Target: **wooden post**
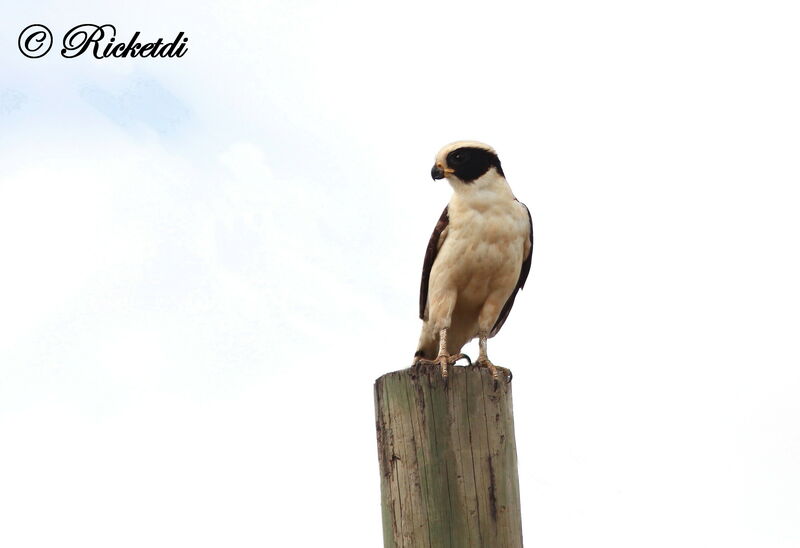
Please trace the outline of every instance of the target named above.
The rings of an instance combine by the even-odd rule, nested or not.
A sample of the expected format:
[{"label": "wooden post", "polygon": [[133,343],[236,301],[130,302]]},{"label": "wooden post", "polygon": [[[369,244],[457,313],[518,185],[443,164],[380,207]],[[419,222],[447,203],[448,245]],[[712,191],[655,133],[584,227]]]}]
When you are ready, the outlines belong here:
[{"label": "wooden post", "polygon": [[522,535],[516,449],[513,422],[511,384],[500,381],[497,387],[487,369],[474,366],[451,367],[448,383],[444,383],[437,368],[424,366],[388,373],[375,381],[376,422],[380,465],[384,548],[424,547],[433,548],[522,548]]}]

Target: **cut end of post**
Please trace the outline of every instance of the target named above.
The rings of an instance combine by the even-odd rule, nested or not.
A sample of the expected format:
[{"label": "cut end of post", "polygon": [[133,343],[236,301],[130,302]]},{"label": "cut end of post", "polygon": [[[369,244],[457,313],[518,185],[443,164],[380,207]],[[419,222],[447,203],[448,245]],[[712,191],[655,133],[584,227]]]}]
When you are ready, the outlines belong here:
[{"label": "cut end of post", "polygon": [[[376,379],[374,384],[376,388],[385,378],[391,375],[403,375],[415,380],[423,377],[427,378],[430,384],[435,384],[437,379],[441,382],[444,388],[448,387],[450,377],[456,374],[465,374],[468,370],[470,375],[479,375],[484,381],[493,383],[495,379],[492,376],[491,372],[485,367],[473,364],[462,366],[450,366],[448,369],[448,377],[443,377],[441,373],[441,369],[438,365],[426,364],[414,365],[407,368],[387,373]],[[513,374],[511,370],[500,366],[495,366],[498,372],[497,385],[510,384],[513,378]],[[457,371],[461,371],[461,373],[454,373]]]}]

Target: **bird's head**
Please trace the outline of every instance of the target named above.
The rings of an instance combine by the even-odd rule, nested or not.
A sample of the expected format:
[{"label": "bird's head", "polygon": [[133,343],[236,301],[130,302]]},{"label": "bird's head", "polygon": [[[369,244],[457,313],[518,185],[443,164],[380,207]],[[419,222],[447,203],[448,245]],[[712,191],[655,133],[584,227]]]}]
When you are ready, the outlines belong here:
[{"label": "bird's head", "polygon": [[472,184],[492,170],[502,177],[504,176],[500,161],[494,149],[487,145],[476,141],[458,141],[445,146],[438,152],[434,165],[431,170],[431,175],[434,180],[445,178],[452,183]]}]

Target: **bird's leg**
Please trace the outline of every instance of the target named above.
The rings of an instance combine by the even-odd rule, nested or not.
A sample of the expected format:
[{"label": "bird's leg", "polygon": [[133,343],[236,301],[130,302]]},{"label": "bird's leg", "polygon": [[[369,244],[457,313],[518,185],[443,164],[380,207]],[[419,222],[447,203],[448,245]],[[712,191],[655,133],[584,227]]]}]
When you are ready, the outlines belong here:
[{"label": "bird's leg", "polygon": [[487,346],[488,334],[485,332],[479,332],[479,356],[477,362],[479,366],[487,367],[496,383],[499,377],[497,368],[489,359],[487,353]]},{"label": "bird's leg", "polygon": [[444,380],[447,380],[449,372],[448,369],[449,365],[453,365],[460,359],[465,358],[471,363],[469,357],[462,353],[449,355],[447,349],[447,328],[442,328],[440,331],[439,354],[435,362],[439,364],[441,368],[441,373]]},{"label": "bird's leg", "polygon": [[438,365],[440,366],[443,379],[447,380],[449,372],[448,367],[455,364],[459,359],[467,359],[471,363],[470,357],[465,354],[461,353],[449,355],[447,349],[447,328],[442,328],[440,331],[439,352],[438,357],[434,360],[429,360],[422,358],[417,359],[415,363],[418,365]]}]

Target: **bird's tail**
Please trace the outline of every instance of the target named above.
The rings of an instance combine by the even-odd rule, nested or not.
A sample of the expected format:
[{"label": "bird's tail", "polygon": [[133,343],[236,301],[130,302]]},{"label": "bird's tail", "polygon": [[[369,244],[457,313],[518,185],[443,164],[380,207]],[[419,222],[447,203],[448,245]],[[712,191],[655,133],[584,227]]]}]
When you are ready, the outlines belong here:
[{"label": "bird's tail", "polygon": [[437,333],[430,329],[427,329],[427,326],[423,326],[422,330],[415,354],[415,360],[419,358],[430,360],[434,359],[438,356],[439,337]]}]

